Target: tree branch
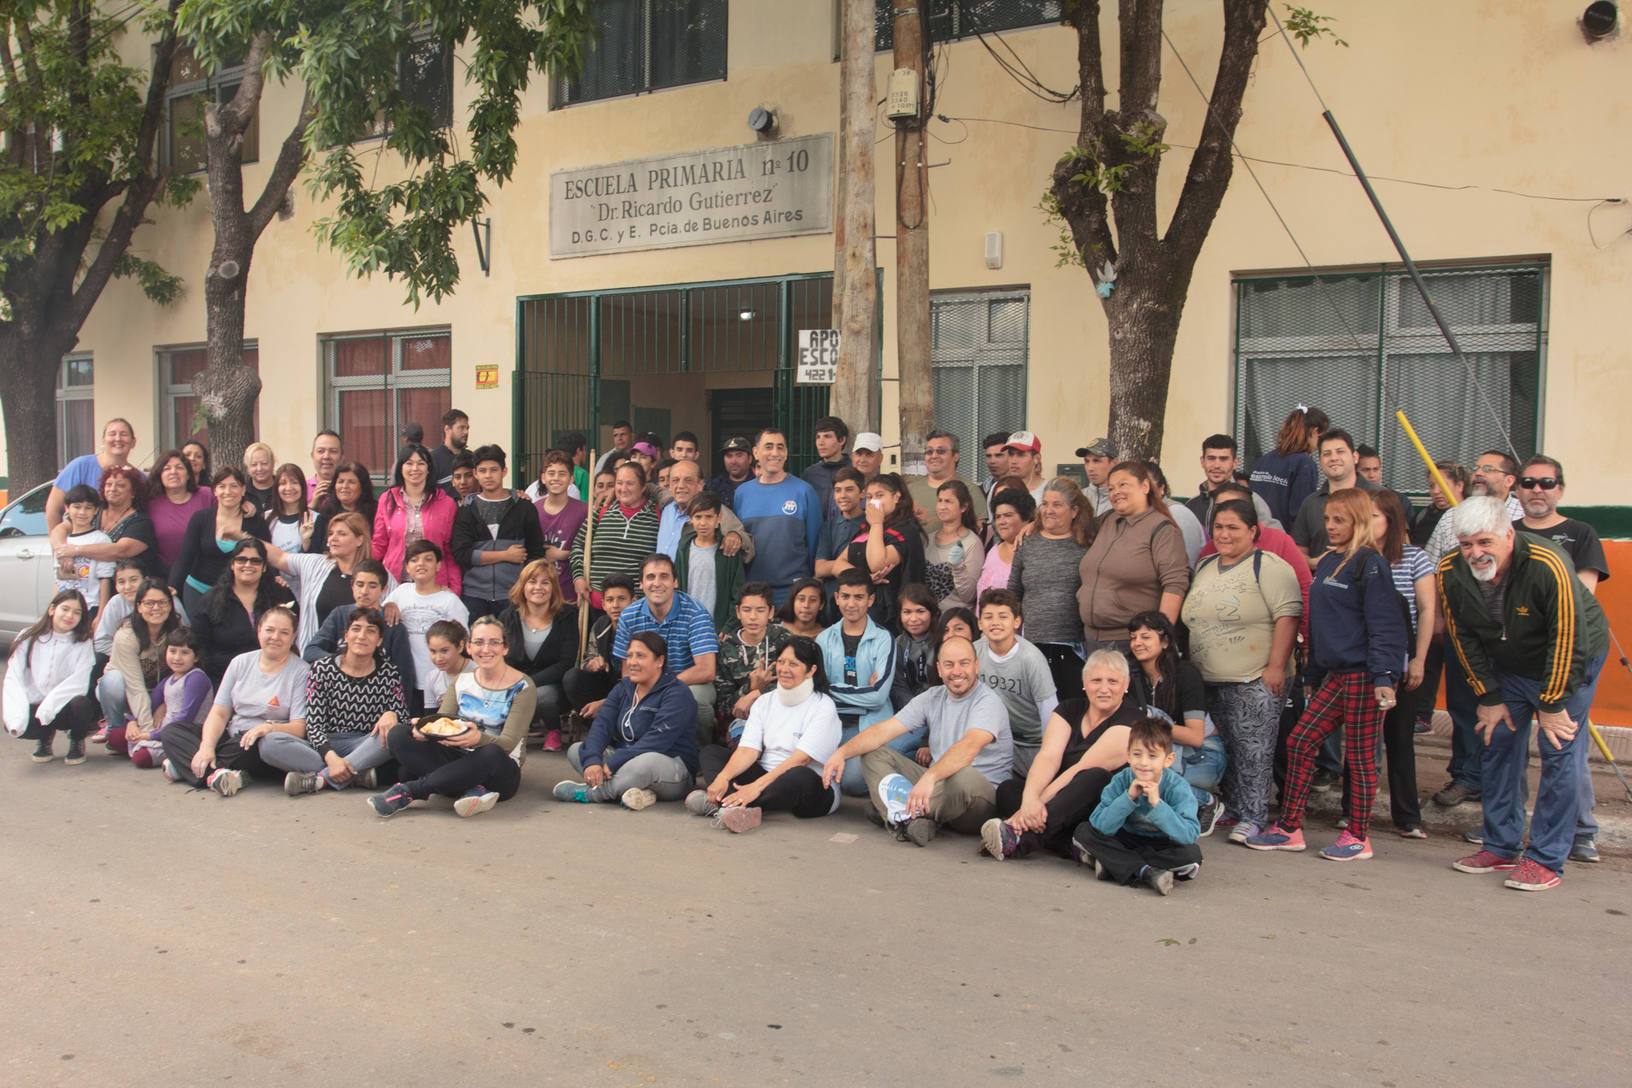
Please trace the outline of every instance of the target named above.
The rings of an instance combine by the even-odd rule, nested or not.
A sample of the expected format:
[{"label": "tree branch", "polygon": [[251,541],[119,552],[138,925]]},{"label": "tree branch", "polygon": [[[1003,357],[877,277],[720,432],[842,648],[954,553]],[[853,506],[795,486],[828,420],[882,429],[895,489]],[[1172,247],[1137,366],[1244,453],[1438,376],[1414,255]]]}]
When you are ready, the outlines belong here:
[{"label": "tree branch", "polygon": [[296,122],[283,142],[260,196],[248,213],[252,236],[258,238],[277,212],[305,161],[304,135],[317,110],[309,86],[304,94]]},{"label": "tree branch", "polygon": [[1107,117],[1104,136],[1106,162],[1127,168],[1121,176],[1121,187],[1110,197],[1123,261],[1141,263],[1147,255],[1155,255],[1159,241],[1156,196],[1161,153],[1137,153],[1123,143],[1123,136],[1159,139],[1167,125],[1157,109],[1160,96],[1163,0],[1120,0],[1119,23],[1119,109]]}]

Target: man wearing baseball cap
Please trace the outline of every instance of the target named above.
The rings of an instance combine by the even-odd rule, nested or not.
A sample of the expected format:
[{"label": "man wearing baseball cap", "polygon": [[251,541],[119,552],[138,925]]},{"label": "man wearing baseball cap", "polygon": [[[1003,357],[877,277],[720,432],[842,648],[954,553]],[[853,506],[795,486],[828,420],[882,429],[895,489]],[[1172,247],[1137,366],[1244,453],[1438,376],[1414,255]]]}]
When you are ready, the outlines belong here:
[{"label": "man wearing baseball cap", "polygon": [[1110,509],[1107,483],[1110,472],[1118,460],[1116,447],[1106,438],[1098,438],[1089,444],[1076,450],[1075,455],[1084,461],[1089,486],[1083,489],[1084,494],[1094,506],[1096,515],[1104,513]]},{"label": "man wearing baseball cap", "polygon": [[704,482],[704,490],[717,494],[727,508],[734,509],[734,500],[737,487],[752,477],[753,456],[751,443],[748,438],[739,435],[730,437],[720,448],[724,471]]},{"label": "man wearing baseball cap", "polygon": [[883,443],[880,435],[873,432],[862,432],[857,435],[852,444],[851,464],[870,482],[880,473],[883,457]]},{"label": "man wearing baseball cap", "polygon": [[1022,478],[1033,499],[1040,501],[1046,481],[1042,469],[1040,440],[1033,432],[1022,430],[1010,434],[1006,447],[1009,459],[1008,471],[1010,475]]}]

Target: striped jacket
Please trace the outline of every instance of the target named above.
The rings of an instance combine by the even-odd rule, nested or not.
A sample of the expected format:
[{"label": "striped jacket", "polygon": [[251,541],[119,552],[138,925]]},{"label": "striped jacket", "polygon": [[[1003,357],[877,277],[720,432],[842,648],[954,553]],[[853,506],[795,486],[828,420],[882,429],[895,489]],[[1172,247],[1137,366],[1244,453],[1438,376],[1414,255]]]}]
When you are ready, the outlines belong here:
[{"label": "striped jacket", "polygon": [[658,508],[648,500],[631,516],[626,516],[620,504],[614,502],[593,518],[594,522],[590,569],[586,576],[584,568],[584,552],[586,533],[591,519],[586,518],[571,545],[570,567],[573,578],[586,577],[591,591],[599,591],[606,578],[615,574],[626,574],[634,580],[638,591],[641,561],[656,552],[660,520]]},{"label": "striped jacket", "polygon": [[1581,685],[1587,663],[1608,650],[1608,625],[1603,609],[1577,578],[1571,561],[1550,541],[1516,532],[1510,565],[1505,577],[1502,616],[1492,616],[1471,569],[1458,550],[1445,555],[1438,567],[1441,607],[1446,619],[1450,648],[1483,705],[1501,704],[1500,671],[1541,683],[1539,701],[1543,711],[1560,712]]}]

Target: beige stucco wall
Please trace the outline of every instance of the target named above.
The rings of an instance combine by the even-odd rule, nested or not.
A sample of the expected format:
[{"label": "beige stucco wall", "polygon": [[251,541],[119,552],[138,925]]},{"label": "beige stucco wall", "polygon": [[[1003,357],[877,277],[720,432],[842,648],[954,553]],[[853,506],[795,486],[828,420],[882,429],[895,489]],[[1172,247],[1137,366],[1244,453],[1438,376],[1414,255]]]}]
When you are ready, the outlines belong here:
[{"label": "beige stucco wall", "polygon": [[[1632,108],[1626,103],[1632,36],[1588,48],[1574,24],[1579,6],[1502,0],[1478,6],[1381,1],[1334,10],[1350,49],[1316,44],[1303,57],[1370,174],[1473,189],[1438,189],[1379,180],[1377,188],[1418,261],[1544,255],[1552,265],[1542,445],[1570,466],[1572,503],[1623,504],[1625,490],[1602,450],[1617,426],[1601,406],[1627,339],[1624,315],[1632,277],[1632,207],[1605,207],[1594,217],[1601,249],[1588,240],[1586,204],[1535,200],[1489,191],[1498,188],[1561,196],[1632,196]],[[262,434],[283,456],[302,461],[319,417],[318,334],[442,324],[453,328],[453,402],[471,413],[475,434],[508,440],[517,295],[821,271],[832,267],[831,235],[550,261],[548,254],[548,181],[551,170],[750,141],[746,113],[760,103],[777,107],[784,136],[836,131],[838,90],[830,4],[805,0],[737,0],[732,7],[727,81],[551,111],[542,79],[527,96],[516,178],[494,197],[492,275],[481,274],[468,233],[456,239],[464,276],[456,298],[412,311],[395,283],[351,280],[309,232],[317,208],[299,186],[294,219],[270,226],[251,271],[247,335],[259,341],[263,372]],[[978,120],[931,124],[931,282],[936,289],[1023,285],[1031,289],[1029,425],[1043,437],[1046,462],[1071,461],[1070,450],[1105,429],[1105,326],[1085,272],[1055,268],[1054,232],[1035,209],[1055,159],[1072,142],[1077,106],[1046,104],[1020,90],[976,41],[949,44],[937,113]],[[1245,153],[1304,167],[1259,165],[1260,176],[1316,266],[1389,262],[1395,255],[1335,145],[1284,42],[1266,40],[1238,138]],[[1188,490],[1197,439],[1230,426],[1231,271],[1299,266],[1301,259],[1240,167],[1197,267],[1177,348],[1164,455],[1178,490]],[[194,283],[179,305],[160,311],[122,285],[109,290],[83,332],[81,348],[96,352],[98,418],[125,413],[140,422],[145,457],[156,417],[153,347],[204,340],[201,277],[211,238],[203,200],[181,213],[164,212],[138,236],[139,248]],[[1204,113],[1201,101],[1167,52],[1163,108],[1173,146],[1162,191],[1170,209]],[[1215,59],[1218,6],[1209,0],[1173,0],[1166,28],[1204,84]],[[1068,89],[1075,81],[1074,36],[1059,27],[1007,33],[1004,37],[1048,85]],[[894,376],[894,243],[879,241],[879,265],[885,269],[885,377]],[[263,103],[262,158],[269,158],[295,103],[283,92]],[[892,233],[892,141],[881,142],[877,159],[880,232]],[[981,248],[987,231],[1004,232],[1005,267],[987,270]],[[499,363],[500,389],[474,390],[475,364]],[[884,432],[894,434],[895,385],[884,384]],[[246,168],[246,183],[256,185],[264,168]],[[890,60],[879,57],[880,89]]]}]

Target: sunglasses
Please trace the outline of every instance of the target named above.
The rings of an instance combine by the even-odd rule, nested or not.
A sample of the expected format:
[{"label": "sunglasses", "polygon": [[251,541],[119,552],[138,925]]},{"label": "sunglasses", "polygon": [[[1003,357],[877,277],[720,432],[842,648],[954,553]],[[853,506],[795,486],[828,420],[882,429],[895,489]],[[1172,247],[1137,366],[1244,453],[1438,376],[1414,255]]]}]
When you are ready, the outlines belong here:
[{"label": "sunglasses", "polygon": [[1525,476],[1519,482],[1521,487],[1527,489],[1538,489],[1546,491],[1552,490],[1560,486],[1560,481],[1556,478],[1540,478]]}]

